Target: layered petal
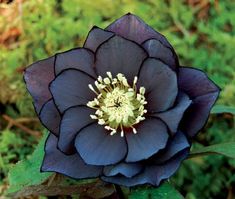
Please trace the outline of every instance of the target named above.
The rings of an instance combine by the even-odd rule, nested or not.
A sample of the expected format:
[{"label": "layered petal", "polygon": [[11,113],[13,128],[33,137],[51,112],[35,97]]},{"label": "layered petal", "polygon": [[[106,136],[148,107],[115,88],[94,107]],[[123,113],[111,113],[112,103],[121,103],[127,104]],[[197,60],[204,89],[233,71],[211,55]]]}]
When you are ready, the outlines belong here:
[{"label": "layered petal", "polygon": [[75,142],[75,146],[78,152],[87,164],[98,165],[107,165],[114,164],[122,160],[125,156],[127,152],[127,146],[125,138],[121,137],[119,132],[111,136],[109,132],[102,126],[95,123],[90,125],[85,128],[82,129],[77,136]]},{"label": "layered petal", "polygon": [[43,104],[51,98],[51,94],[49,90],[49,86],[50,82],[54,79],[54,56],[49,58],[48,58],[34,63],[27,68],[24,73],[24,79],[28,90],[32,97],[33,97],[35,109],[36,109],[37,113],[39,113],[41,108],[42,108]]},{"label": "layered petal", "polygon": [[96,70],[98,75],[105,76],[107,76],[105,72],[111,72],[114,76],[119,73],[123,73],[130,83],[132,83],[135,75],[136,77],[137,75],[142,62],[147,56],[147,54],[143,48],[139,46],[135,43],[118,36],[114,36],[105,42],[97,49],[96,54],[96,60],[95,64]]},{"label": "layered petal", "polygon": [[121,36],[130,40],[132,40],[140,44],[146,40],[153,38],[158,40],[165,45],[171,48],[172,48],[168,41],[167,40],[163,35],[156,31],[144,22],[143,20],[136,16],[132,14],[128,13],[115,21],[106,28],[106,30],[108,30],[116,33],[116,34]]},{"label": "layered petal", "polygon": [[78,49],[73,49],[62,53],[58,53],[55,57],[55,72],[57,76],[61,71],[62,71],[66,69],[77,69],[86,73],[95,78],[96,78],[96,75],[94,71],[94,55],[90,50],[82,48],[76,48]]},{"label": "layered petal", "polygon": [[86,165],[78,154],[76,154],[68,156],[64,154],[57,149],[57,138],[52,134],[50,134],[46,142],[45,149],[45,154],[41,169],[41,171],[44,171],[57,172],[73,178],[81,179],[86,178],[92,178],[97,177],[101,174],[102,170],[102,167],[96,166]]},{"label": "layered petal", "polygon": [[172,49],[162,44],[159,40],[155,39],[149,39],[142,43],[142,45],[148,53],[149,56],[152,57],[159,59],[165,63],[174,70],[176,70],[178,65],[178,60],[175,54]]},{"label": "layered petal", "polygon": [[159,150],[164,148],[166,146],[169,135],[168,136],[167,128],[164,123],[159,120],[155,118],[147,118],[146,120],[140,123],[139,124],[136,128],[137,130],[137,134],[132,133],[130,132],[126,133],[126,137],[128,146],[128,151],[126,159],[126,162],[134,162],[144,160],[148,158],[159,151]]},{"label": "layered petal", "polygon": [[209,78],[203,71],[197,69],[185,67],[180,67],[179,70],[178,79],[179,89],[187,94],[192,99],[196,97],[204,95],[209,93],[214,92],[218,93],[220,90],[218,86],[211,80]]},{"label": "layered petal", "polygon": [[61,121],[60,131],[58,143],[58,146],[61,151],[67,154],[72,154],[76,152],[76,150],[74,144],[77,133],[84,127],[93,122],[91,118],[90,119],[90,114],[94,114],[94,110],[89,108],[86,106],[74,106],[76,107],[72,107],[65,111]]},{"label": "layered petal", "polygon": [[95,27],[92,28],[89,33],[87,37],[85,42],[84,43],[84,47],[89,49],[93,51],[94,52],[96,52],[96,50],[100,44],[101,44],[105,41],[112,37],[113,35],[114,37],[114,33],[100,29],[100,28],[95,26]]},{"label": "layered petal", "polygon": [[174,103],[178,92],[177,81],[176,73],[165,64],[159,60],[154,58],[147,58],[143,63],[140,70],[139,75],[139,79],[137,83],[137,87],[143,86],[146,90],[147,108],[150,113],[164,111],[171,107]]},{"label": "layered petal", "polygon": [[50,100],[44,104],[39,114],[39,118],[42,124],[50,131],[57,136],[58,136],[59,132],[59,128],[61,119],[61,117],[55,105],[53,100],[52,99]]},{"label": "layered petal", "polygon": [[190,145],[188,141],[186,136],[180,131],[178,131],[174,136],[173,138],[169,139],[169,141],[167,144],[167,145],[164,150],[153,156],[150,160],[152,164],[162,164],[174,156],[181,151],[182,151],[190,147]]},{"label": "layered petal", "polygon": [[133,186],[144,184],[150,184],[155,186],[159,185],[161,181],[167,179],[175,173],[179,167],[182,161],[188,156],[189,151],[190,150],[186,149],[176,155],[171,159],[164,164],[160,165],[156,165],[146,166],[145,170],[139,174],[131,178],[129,178],[122,176],[107,177],[103,176],[101,177],[104,181],[121,185],[130,187]]},{"label": "layered petal", "polygon": [[103,172],[105,176],[115,176],[120,174],[126,177],[132,177],[137,174],[143,169],[143,165],[140,163],[127,163],[123,162],[116,165],[112,165],[104,167],[104,168]]},{"label": "layered petal", "polygon": [[210,114],[210,111],[213,106],[219,95],[219,92],[213,92],[205,95],[200,96],[194,99],[192,104],[187,110],[185,113],[183,118],[180,124],[180,128],[183,132],[187,133],[188,136],[192,137],[196,135],[203,127],[206,123]]},{"label": "layered petal", "polygon": [[216,101],[219,95],[220,90],[218,86],[208,78],[208,77],[204,72],[197,69],[183,67],[179,69],[179,74],[178,78],[179,84],[179,89],[189,95],[193,102],[185,113],[185,114],[180,125],[183,132],[187,133],[191,137],[195,136],[200,129],[204,126],[209,116],[212,107]]},{"label": "layered petal", "polygon": [[95,94],[89,89],[88,85],[94,83],[95,79],[87,74],[79,70],[71,69],[63,71],[59,76],[56,77],[56,78],[52,83],[50,86],[50,90],[53,96],[55,103],[60,111],[61,112],[63,112],[70,107],[80,105],[86,105],[88,101],[93,100],[95,96]]},{"label": "layered petal", "polygon": [[159,118],[165,122],[170,130],[172,134],[176,133],[178,129],[179,125],[180,122],[186,110],[190,105],[192,102],[187,95],[183,93],[179,93],[178,97],[177,97],[175,106],[169,110],[164,112],[156,113],[152,114],[152,116]]}]

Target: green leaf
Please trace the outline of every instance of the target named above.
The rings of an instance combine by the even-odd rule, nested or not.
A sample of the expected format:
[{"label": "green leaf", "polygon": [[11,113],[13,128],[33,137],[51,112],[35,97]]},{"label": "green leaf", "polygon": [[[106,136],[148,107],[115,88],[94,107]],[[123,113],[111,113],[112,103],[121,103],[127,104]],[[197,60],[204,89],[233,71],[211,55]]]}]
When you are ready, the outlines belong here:
[{"label": "green leaf", "polygon": [[189,158],[197,157],[200,156],[204,155],[217,154],[226,156],[231,158],[235,158],[235,142],[228,142],[230,143],[225,143],[213,145],[201,148],[191,152]]},{"label": "green leaf", "polygon": [[16,192],[27,186],[38,185],[47,180],[52,174],[53,173],[41,173],[40,171],[40,167],[43,159],[44,153],[44,144],[48,134],[46,132],[43,137],[39,143],[37,147],[31,156],[26,160],[21,161],[14,166],[14,167],[10,169],[8,177],[9,179],[9,185],[8,194]]},{"label": "green leaf", "polygon": [[155,188],[147,187],[139,188],[131,192],[129,199],[182,199],[184,198],[173,186],[168,183],[165,183],[160,186],[161,187]]},{"label": "green leaf", "polygon": [[217,105],[213,107],[211,113],[214,114],[229,113],[235,115],[235,107],[231,107],[223,105]]}]

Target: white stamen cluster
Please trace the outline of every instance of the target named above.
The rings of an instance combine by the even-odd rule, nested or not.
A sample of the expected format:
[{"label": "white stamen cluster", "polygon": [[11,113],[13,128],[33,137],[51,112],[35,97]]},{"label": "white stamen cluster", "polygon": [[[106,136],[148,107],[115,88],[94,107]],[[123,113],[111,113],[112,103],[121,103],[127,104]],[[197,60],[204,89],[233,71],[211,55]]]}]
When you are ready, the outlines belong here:
[{"label": "white stamen cluster", "polygon": [[147,111],[144,106],[147,103],[144,96],[145,92],[145,87],[140,87],[138,93],[136,86],[137,81],[137,77],[134,78],[132,88],[129,84],[126,78],[123,74],[119,73],[113,79],[111,72],[107,72],[107,77],[103,78],[100,75],[95,83],[95,88],[90,84],[87,86],[98,96],[93,100],[88,102],[87,106],[96,110],[95,114],[89,116],[93,119],[96,119],[100,125],[104,125],[104,128],[110,131],[110,135],[115,135],[119,129],[121,132],[121,136],[124,137],[124,132],[126,128],[132,128],[133,133],[136,134],[137,132],[134,125],[144,120],[145,119],[144,115]]}]

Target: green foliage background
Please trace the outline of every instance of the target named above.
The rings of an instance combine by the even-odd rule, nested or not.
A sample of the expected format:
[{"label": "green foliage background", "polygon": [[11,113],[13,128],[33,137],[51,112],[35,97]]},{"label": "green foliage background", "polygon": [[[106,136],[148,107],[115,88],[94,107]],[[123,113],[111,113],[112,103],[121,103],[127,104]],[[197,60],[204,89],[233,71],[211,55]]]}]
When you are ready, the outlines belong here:
[{"label": "green foliage background", "polygon": [[[39,139],[29,134],[4,118],[5,114],[33,131],[43,131],[42,126],[36,121],[31,99],[26,91],[22,78],[22,70],[28,65],[37,60],[45,58],[58,52],[67,50],[74,47],[81,46],[89,30],[95,25],[104,28],[115,19],[128,12],[134,13],[144,19],[147,23],[166,36],[175,49],[179,56],[181,66],[193,66],[205,70],[208,74],[223,90],[217,103],[231,106],[235,106],[235,1],[231,0],[138,0],[97,0],[93,1],[83,0],[16,0],[9,4],[0,3],[0,134],[0,196],[5,191],[8,182],[7,173],[11,166],[31,153]],[[187,199],[218,199],[231,199],[235,197],[235,161],[221,156],[211,156],[209,157],[197,158],[186,161],[177,173],[171,180]],[[219,143],[227,141],[235,141],[234,118],[230,115],[212,115],[206,127],[197,138],[193,147]],[[27,120],[22,123],[22,118]]]}]

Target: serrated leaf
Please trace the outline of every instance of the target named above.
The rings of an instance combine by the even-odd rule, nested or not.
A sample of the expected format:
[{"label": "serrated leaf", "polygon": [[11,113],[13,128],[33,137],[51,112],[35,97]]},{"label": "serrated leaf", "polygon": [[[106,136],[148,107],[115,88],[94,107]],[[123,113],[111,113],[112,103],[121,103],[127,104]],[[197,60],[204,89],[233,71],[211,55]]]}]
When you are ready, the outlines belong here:
[{"label": "serrated leaf", "polygon": [[201,148],[191,152],[189,158],[191,158],[206,155],[213,154],[217,154],[226,156],[231,158],[235,158],[235,142],[228,142],[230,143],[225,143],[213,145]]},{"label": "serrated leaf", "polygon": [[127,198],[132,199],[182,199],[184,198],[173,186],[168,183],[165,183],[160,186],[161,187],[155,188],[150,188],[152,187],[144,188],[139,188],[131,192],[130,196]]},{"label": "serrated leaf", "polygon": [[214,114],[229,113],[235,115],[235,107],[231,107],[223,105],[217,105],[213,107],[211,113]]},{"label": "serrated leaf", "polygon": [[43,137],[39,143],[37,147],[31,156],[26,160],[21,161],[11,168],[8,175],[9,183],[9,185],[8,194],[16,192],[27,186],[38,185],[42,183],[49,178],[52,174],[53,173],[41,173],[40,171],[40,167],[43,159],[44,153],[44,144],[48,134],[46,132]]}]

